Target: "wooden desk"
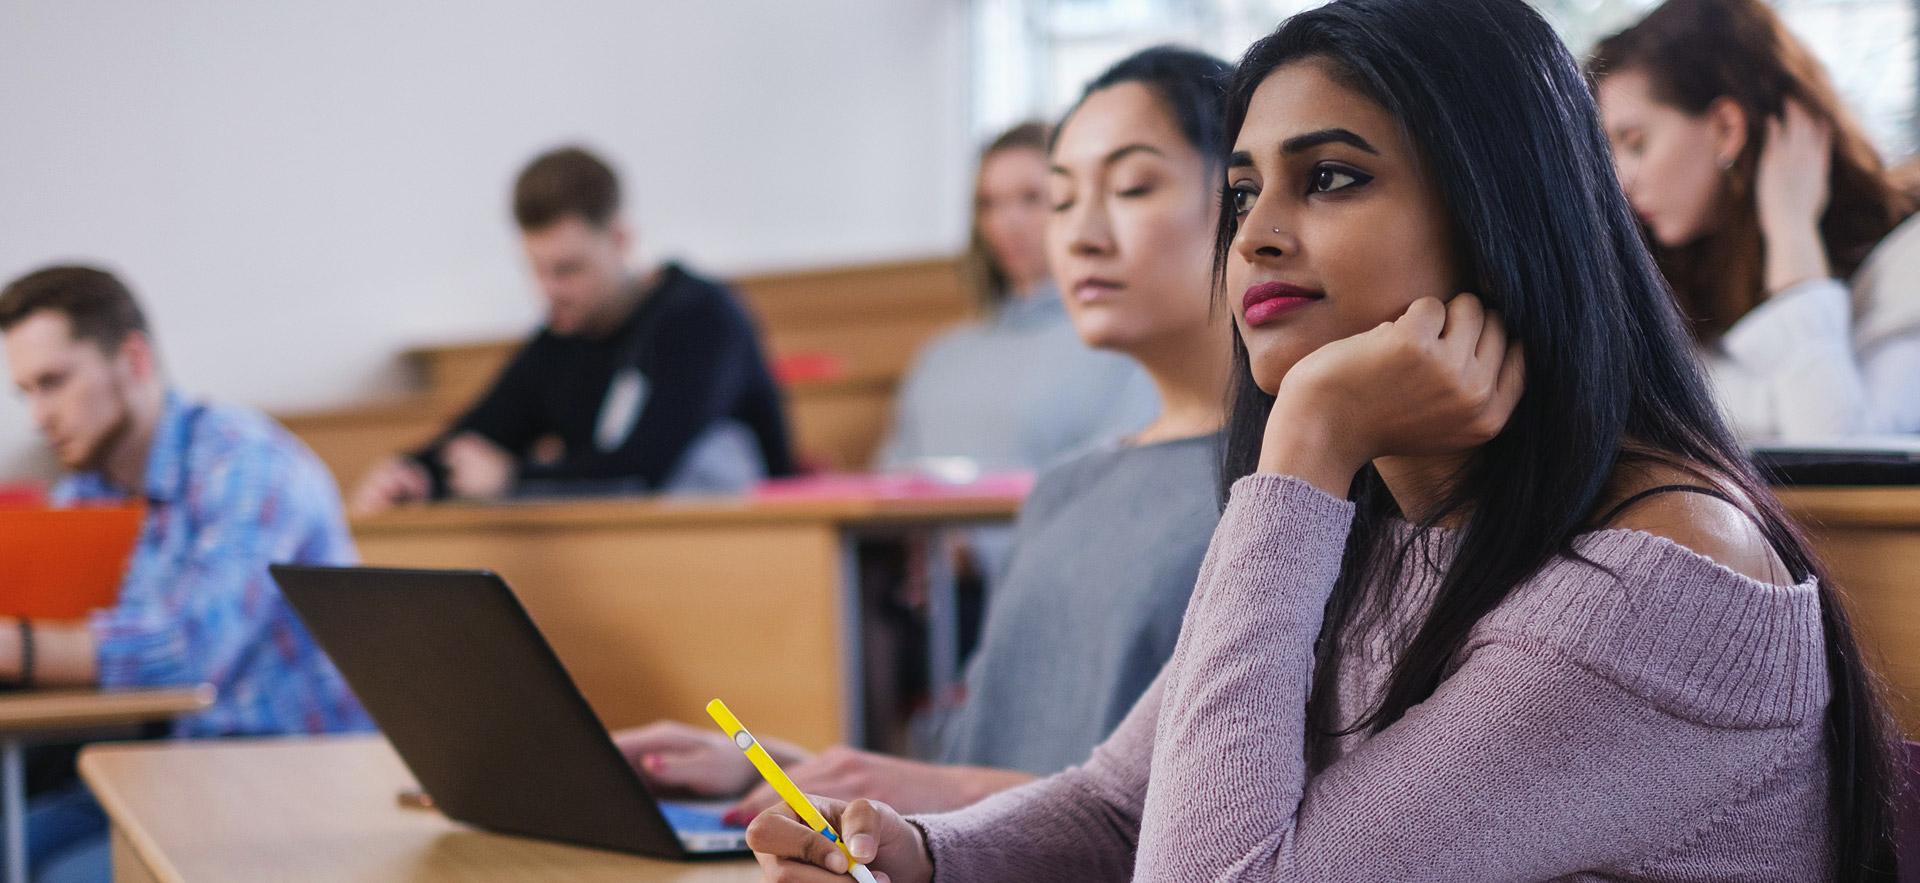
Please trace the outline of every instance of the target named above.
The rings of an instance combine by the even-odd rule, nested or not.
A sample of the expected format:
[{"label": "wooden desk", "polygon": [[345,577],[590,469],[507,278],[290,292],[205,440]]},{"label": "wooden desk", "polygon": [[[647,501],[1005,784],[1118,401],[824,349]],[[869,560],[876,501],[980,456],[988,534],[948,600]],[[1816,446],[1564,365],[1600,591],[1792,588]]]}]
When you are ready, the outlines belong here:
[{"label": "wooden desk", "polygon": [[400,808],[395,795],[416,785],[384,739],[377,737],[330,738],[91,746],[80,755],[80,772],[111,820],[114,878],[118,883],[213,883],[387,881],[567,881],[571,883],[744,883],[761,879],[756,865],[745,859],[720,862],[676,863],[479,831],[451,821],[434,811]]},{"label": "wooden desk", "polygon": [[127,690],[39,690],[0,694],[0,738],[61,731],[136,724],[172,718],[209,707],[215,697],[210,684],[195,687]]},{"label": "wooden desk", "polygon": [[[947,526],[1009,521],[1019,508],[1019,495],[940,496],[819,500],[610,500],[482,506],[445,505],[409,508],[354,522],[354,534],[365,562],[376,565],[492,569],[507,579],[603,721],[616,729],[670,717],[705,727],[704,705],[718,695],[763,730],[816,748],[840,742],[861,743],[863,732],[861,641],[855,543],[869,536],[925,534],[937,542]],[[952,644],[938,638],[953,629],[935,628],[934,670],[954,669]],[[952,599],[937,591],[929,603],[935,619],[952,610]]]},{"label": "wooden desk", "polygon": [[1781,489],[1780,496],[1796,519],[1812,536],[1816,547],[1847,600],[1861,645],[1888,683],[1890,704],[1908,739],[1920,739],[1920,488],[1805,488]]},{"label": "wooden desk", "polygon": [[170,718],[207,708],[215,698],[211,685],[186,688],[133,690],[50,690],[0,694],[0,810],[5,816],[5,883],[23,883],[27,879],[25,861],[25,780],[22,757],[26,743],[33,738],[101,728],[125,726]]}]

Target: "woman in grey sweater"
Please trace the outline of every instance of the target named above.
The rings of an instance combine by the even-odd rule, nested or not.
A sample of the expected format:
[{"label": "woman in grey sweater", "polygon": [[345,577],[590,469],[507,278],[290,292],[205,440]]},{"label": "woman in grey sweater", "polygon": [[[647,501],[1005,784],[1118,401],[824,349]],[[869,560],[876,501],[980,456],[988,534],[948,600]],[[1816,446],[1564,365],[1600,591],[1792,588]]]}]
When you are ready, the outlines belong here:
[{"label": "woman in grey sweater", "polygon": [[[1217,262],[1236,319],[1238,368],[1224,475],[1235,480],[1173,655],[1159,680],[1087,764],[950,814],[907,819],[871,800],[824,806],[855,857],[902,883],[1004,880],[1294,881],[1719,880],[1892,879],[1889,723],[1832,587],[1719,418],[1684,331],[1615,180],[1593,103],[1569,52],[1525,0],[1341,0],[1295,17],[1248,51],[1229,92],[1227,129],[1233,140]],[[773,880],[828,880],[846,859],[789,813],[758,817],[747,835]]]},{"label": "woman in grey sweater", "polygon": [[[840,746],[813,754],[775,739],[762,740],[808,793],[848,797],[875,795],[919,812],[956,808],[1083,759],[1129,710],[1168,658],[1220,505],[1213,484],[1230,367],[1228,315],[1211,304],[1208,289],[1221,141],[1220,102],[1228,65],[1200,53],[1166,48],[1139,53],[1097,79],[1063,124],[1050,154],[1048,257],[1067,293],[1067,310],[1086,345],[1130,357],[1152,379],[1160,415],[1142,430],[1043,472],[1019,519],[1012,559],[992,595],[979,647],[966,677],[967,698],[942,735],[941,764],[915,762]],[[714,729],[662,722],[618,737],[630,760],[657,785],[709,795],[736,795],[758,780],[737,749]],[[778,799],[762,786],[734,808],[742,822]]]}]

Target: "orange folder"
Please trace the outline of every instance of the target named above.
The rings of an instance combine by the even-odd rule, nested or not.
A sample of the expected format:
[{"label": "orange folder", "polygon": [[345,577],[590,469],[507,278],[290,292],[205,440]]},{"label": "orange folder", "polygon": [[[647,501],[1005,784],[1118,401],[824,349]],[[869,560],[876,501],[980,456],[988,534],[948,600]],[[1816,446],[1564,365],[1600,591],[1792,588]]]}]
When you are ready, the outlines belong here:
[{"label": "orange folder", "polygon": [[22,616],[34,619],[71,620],[115,604],[126,567],[140,531],[144,509],[138,506],[55,508],[0,508],[0,616]]}]

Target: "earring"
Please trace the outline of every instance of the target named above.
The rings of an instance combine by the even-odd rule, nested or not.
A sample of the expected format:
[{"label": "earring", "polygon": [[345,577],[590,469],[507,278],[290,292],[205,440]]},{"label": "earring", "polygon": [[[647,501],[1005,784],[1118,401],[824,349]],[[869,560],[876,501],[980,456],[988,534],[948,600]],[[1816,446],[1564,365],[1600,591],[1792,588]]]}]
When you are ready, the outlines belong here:
[{"label": "earring", "polygon": [[1277,235],[1282,233],[1281,228],[1274,227],[1276,228],[1272,228],[1272,232]]}]

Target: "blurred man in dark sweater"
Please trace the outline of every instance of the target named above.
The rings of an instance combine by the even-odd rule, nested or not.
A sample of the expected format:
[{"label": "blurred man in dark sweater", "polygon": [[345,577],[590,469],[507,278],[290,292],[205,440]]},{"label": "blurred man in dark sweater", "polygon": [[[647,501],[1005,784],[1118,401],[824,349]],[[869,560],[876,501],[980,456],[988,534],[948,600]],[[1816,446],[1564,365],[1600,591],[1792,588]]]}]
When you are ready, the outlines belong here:
[{"label": "blurred man in dark sweater", "polygon": [[497,498],[507,495],[736,490],[759,478],[791,474],[792,459],[780,393],[769,371],[750,318],[730,290],[672,263],[639,274],[630,269],[634,232],[620,214],[619,183],[607,164],[583,149],[568,147],[539,156],[519,175],[512,204],[529,260],[547,307],[546,325],[523,346],[485,394],[441,436],[422,450],[389,459],[364,478],[354,496],[355,511],[371,514],[403,501],[446,497]]}]

